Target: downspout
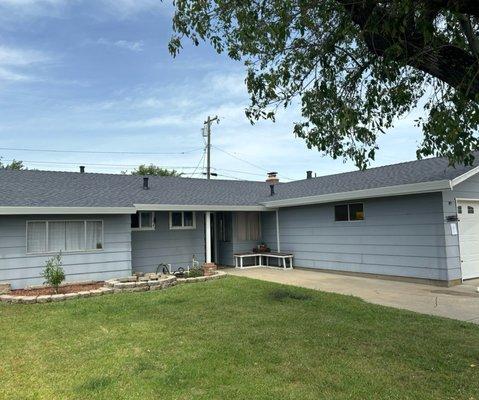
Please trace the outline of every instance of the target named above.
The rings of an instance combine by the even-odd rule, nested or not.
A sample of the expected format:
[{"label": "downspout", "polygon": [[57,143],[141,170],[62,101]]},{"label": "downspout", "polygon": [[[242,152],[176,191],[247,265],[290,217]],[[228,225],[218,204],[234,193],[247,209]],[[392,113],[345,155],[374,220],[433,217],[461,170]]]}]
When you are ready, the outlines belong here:
[{"label": "downspout", "polygon": [[276,209],[275,213],[276,215],[276,230],[277,248],[277,252],[279,252],[281,251],[280,244],[280,239],[279,222],[279,209]]}]

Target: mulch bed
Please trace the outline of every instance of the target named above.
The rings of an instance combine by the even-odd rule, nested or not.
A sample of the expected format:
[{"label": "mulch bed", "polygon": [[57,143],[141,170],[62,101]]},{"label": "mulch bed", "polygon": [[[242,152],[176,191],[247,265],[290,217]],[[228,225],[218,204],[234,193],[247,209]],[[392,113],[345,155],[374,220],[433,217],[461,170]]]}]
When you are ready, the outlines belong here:
[{"label": "mulch bed", "polygon": [[[84,291],[95,290],[100,288],[104,286],[104,282],[94,282],[96,283],[80,284],[71,284],[64,285],[59,287],[58,293],[61,294],[74,293]],[[30,296],[51,295],[56,294],[52,287],[41,287],[43,288],[23,289],[16,289],[11,291],[8,295],[19,296]]]}]

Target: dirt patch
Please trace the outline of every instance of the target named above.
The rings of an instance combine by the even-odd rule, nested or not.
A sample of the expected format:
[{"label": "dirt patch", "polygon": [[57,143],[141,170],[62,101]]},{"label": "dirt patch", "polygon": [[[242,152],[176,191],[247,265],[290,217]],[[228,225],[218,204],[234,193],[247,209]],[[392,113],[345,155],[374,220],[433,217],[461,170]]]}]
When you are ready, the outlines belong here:
[{"label": "dirt patch", "polygon": [[[69,284],[59,287],[58,293],[61,294],[74,293],[84,291],[95,290],[100,288],[104,286],[104,282],[94,282],[96,283],[80,284]],[[30,296],[51,295],[56,294],[52,287],[41,287],[43,288],[24,289],[20,289],[12,290],[8,295],[19,296]]]}]

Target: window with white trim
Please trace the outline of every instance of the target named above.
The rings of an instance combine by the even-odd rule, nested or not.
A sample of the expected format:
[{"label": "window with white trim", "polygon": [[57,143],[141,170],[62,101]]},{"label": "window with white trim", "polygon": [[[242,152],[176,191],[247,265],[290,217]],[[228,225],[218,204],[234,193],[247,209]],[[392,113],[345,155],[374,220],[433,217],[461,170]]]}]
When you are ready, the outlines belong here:
[{"label": "window with white trim", "polygon": [[195,212],[189,211],[175,211],[169,213],[169,224],[170,230],[191,229],[196,229],[196,216]]},{"label": "window with white trim", "polygon": [[131,226],[132,230],[155,230],[155,221],[154,212],[147,212],[141,211],[131,215]]},{"label": "window with white trim", "polygon": [[39,253],[46,253],[69,252],[103,250],[103,221],[99,220],[56,220],[54,221],[27,221],[26,230],[26,251],[28,254]]},{"label": "window with white trim", "polygon": [[350,204],[344,204],[335,206],[335,221],[339,222],[358,221],[364,220],[364,207],[363,203],[352,203]]}]

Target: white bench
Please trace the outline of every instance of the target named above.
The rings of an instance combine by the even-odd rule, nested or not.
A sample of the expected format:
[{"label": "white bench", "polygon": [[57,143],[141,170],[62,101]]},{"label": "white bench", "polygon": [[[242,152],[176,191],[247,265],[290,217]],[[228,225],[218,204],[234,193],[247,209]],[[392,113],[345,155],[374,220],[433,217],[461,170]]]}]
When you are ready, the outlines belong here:
[{"label": "white bench", "polygon": [[[280,265],[284,269],[293,269],[293,254],[289,253],[275,252],[249,252],[245,253],[240,253],[234,254],[235,268],[238,268],[242,269],[247,268],[270,267],[269,263],[269,259],[272,258],[280,260]],[[244,266],[243,260],[246,258],[254,258],[255,262],[255,265],[249,266]],[[265,259],[266,263],[263,263],[263,259]]]}]

